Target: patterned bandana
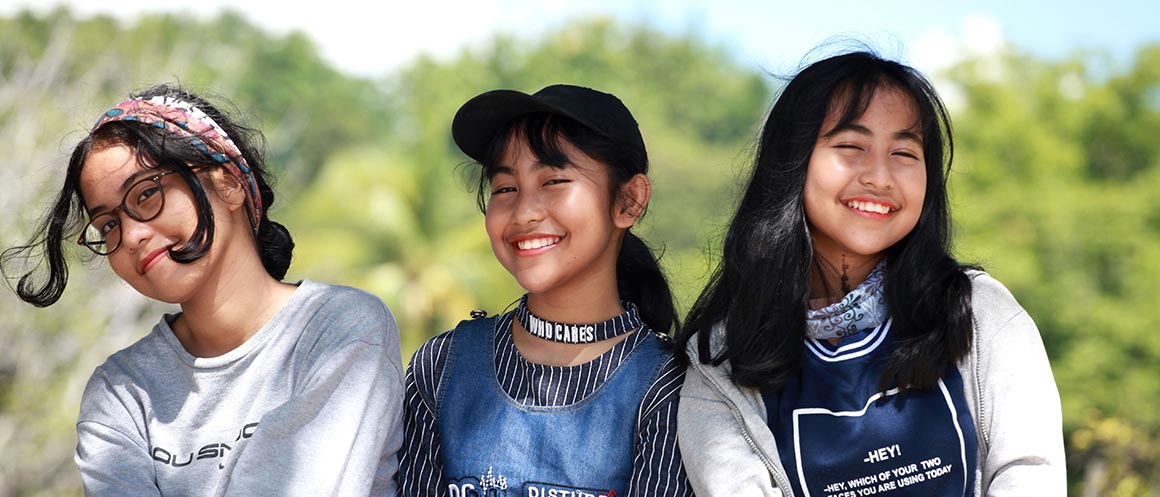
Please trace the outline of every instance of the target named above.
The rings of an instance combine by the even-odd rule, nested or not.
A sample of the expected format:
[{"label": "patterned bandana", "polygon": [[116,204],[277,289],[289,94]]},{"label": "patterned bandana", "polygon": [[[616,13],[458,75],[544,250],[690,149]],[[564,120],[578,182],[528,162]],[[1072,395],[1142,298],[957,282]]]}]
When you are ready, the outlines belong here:
[{"label": "patterned bandana", "polygon": [[92,127],[92,131],[111,121],[135,121],[149,124],[183,138],[190,138],[193,146],[223,166],[240,180],[245,187],[246,196],[249,203],[252,227],[257,232],[261,217],[262,203],[255,177],[237,145],[214,120],[189,102],[166,96],[157,96],[147,99],[132,99],[121,102],[104,113]]},{"label": "patterned bandana", "polygon": [[885,260],[882,260],[864,281],[840,301],[818,310],[807,310],[807,336],[819,340],[840,339],[869,328],[875,328],[887,320],[887,309],[884,292]]},{"label": "patterned bandana", "polygon": [[519,304],[514,312],[517,319],[525,330],[542,339],[561,343],[578,344],[593,343],[609,339],[642,327],[643,323],[634,304],[622,301],[622,305],[626,308],[625,312],[603,322],[591,324],[566,324],[546,320],[532,313],[527,306],[528,295],[526,293],[520,300]]}]

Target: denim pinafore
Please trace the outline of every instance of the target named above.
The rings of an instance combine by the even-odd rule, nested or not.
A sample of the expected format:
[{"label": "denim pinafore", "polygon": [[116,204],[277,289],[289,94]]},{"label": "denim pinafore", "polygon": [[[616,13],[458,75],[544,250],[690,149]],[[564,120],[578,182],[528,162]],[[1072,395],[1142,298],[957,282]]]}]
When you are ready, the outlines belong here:
[{"label": "denim pinafore", "polygon": [[648,389],[657,378],[667,358],[660,340],[651,334],[636,345],[630,354],[599,388],[580,402],[560,407],[539,407],[518,405],[501,387],[495,373],[495,329],[497,317],[460,322],[454,331],[441,383],[444,387],[436,400],[444,476],[449,488],[448,497],[592,497],[624,495],[631,474],[639,406]]}]

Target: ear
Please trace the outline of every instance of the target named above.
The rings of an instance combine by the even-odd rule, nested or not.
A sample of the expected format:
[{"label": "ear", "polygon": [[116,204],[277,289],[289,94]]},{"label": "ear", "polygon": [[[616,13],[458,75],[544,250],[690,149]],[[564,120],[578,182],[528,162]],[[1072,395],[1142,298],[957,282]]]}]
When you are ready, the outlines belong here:
[{"label": "ear", "polygon": [[626,229],[631,228],[636,221],[644,213],[651,195],[651,183],[645,174],[636,174],[619,189],[616,205],[616,209],[614,213],[614,225],[619,228]]},{"label": "ear", "polygon": [[230,211],[234,211],[242,208],[246,202],[246,194],[239,179],[222,168],[218,167],[212,170],[212,176],[213,186],[218,195],[227,205]]}]

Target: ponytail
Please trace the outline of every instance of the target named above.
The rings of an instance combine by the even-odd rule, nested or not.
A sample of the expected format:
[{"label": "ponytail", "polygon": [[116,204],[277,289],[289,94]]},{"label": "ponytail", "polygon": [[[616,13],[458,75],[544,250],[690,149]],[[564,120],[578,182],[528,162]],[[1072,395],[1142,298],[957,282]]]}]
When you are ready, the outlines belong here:
[{"label": "ponytail", "polygon": [[271,220],[268,215],[269,209],[274,201],[274,193],[263,177],[259,177],[259,190],[262,197],[263,210],[259,227],[256,236],[258,251],[262,263],[266,271],[275,279],[281,281],[285,276],[292,261],[292,255],[295,244],[287,228],[281,224]]},{"label": "ponytail", "polygon": [[643,321],[653,330],[664,334],[677,333],[680,327],[679,320],[669,285],[656,257],[646,243],[630,231],[625,231],[617,260],[617,287],[621,298],[637,305]]}]

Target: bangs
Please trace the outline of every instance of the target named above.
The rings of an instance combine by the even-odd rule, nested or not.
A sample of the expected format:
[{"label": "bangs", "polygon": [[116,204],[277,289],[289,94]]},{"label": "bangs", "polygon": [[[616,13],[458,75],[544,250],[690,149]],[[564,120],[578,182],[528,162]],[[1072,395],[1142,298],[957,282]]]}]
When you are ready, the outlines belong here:
[{"label": "bangs", "polygon": [[[886,75],[871,73],[857,73],[834,89],[828,105],[823,125],[830,124],[819,132],[819,136],[830,136],[840,130],[847,128],[864,115],[877,93],[881,91],[897,91],[908,98],[915,110],[916,120],[908,129],[923,137],[926,143],[924,130],[931,129],[934,117],[933,109],[925,108],[922,103],[903,82],[890,79]],[[838,116],[836,120],[830,122],[834,116]]]},{"label": "bangs", "polygon": [[489,148],[486,162],[482,164],[485,176],[489,181],[494,175],[508,149],[519,141],[524,142],[538,162],[554,168],[561,169],[572,165],[571,159],[564,151],[564,142],[584,129],[571,120],[561,118],[555,115],[543,113],[536,113],[527,115],[513,121],[499,133]]}]

